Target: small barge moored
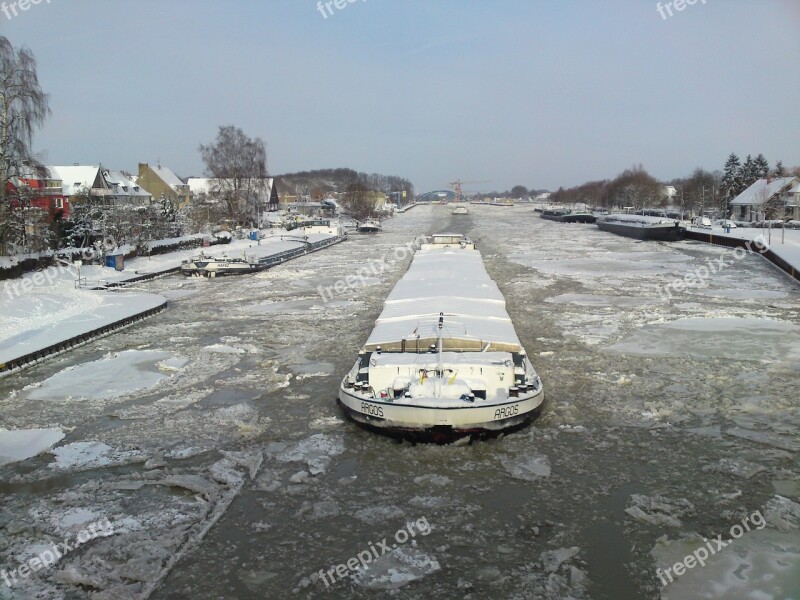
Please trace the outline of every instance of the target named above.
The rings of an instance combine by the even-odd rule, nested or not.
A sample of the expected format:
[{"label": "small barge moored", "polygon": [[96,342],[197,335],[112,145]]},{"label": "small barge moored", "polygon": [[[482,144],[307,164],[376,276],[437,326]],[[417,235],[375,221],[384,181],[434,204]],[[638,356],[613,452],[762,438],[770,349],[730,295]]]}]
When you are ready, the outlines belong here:
[{"label": "small barge moored", "polygon": [[353,367],[340,384],[339,404],[351,419],[372,429],[422,440],[444,441],[468,435],[496,433],[521,426],[538,414],[544,399],[543,385],[517,336],[500,291],[486,271],[480,254],[470,240],[458,234],[436,235],[417,252],[408,271],[391,292],[372,332]]},{"label": "small barge moored", "polygon": [[622,214],[610,214],[597,218],[596,223],[601,230],[640,240],[667,241],[676,241],[682,238],[685,230],[680,226],[680,222],[675,219],[640,215]]}]

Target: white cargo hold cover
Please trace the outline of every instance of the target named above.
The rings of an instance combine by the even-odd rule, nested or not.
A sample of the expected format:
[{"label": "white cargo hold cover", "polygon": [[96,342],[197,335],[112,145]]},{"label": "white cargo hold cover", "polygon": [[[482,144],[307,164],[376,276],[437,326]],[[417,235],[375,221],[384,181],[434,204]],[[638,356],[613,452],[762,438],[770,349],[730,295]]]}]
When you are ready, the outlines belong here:
[{"label": "white cargo hold cover", "polygon": [[366,350],[374,350],[378,345],[388,349],[403,343],[408,351],[414,351],[416,345],[423,343],[427,345],[437,338],[440,312],[444,314],[442,334],[447,346],[468,346],[472,348],[487,348],[494,350],[500,347],[505,351],[522,351],[522,347],[506,310],[504,297],[495,283],[488,275],[479,251],[468,248],[436,248],[427,247],[417,251],[407,272],[388,296],[385,306],[366,344]]}]

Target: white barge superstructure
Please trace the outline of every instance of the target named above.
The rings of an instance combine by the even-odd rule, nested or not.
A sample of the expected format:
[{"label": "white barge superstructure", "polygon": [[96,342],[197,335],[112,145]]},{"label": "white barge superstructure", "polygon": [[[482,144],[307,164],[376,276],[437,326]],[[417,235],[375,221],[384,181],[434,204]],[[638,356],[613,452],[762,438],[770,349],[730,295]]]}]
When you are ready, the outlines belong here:
[{"label": "white barge superstructure", "polygon": [[497,432],[524,424],[538,413],[544,399],[542,382],[531,364],[506,311],[504,296],[486,271],[480,254],[471,241],[459,234],[444,234],[435,236],[416,253],[409,269],[389,295],[375,327],[361,351],[355,364],[340,384],[339,403],[350,418],[364,425],[382,430],[449,435]]}]

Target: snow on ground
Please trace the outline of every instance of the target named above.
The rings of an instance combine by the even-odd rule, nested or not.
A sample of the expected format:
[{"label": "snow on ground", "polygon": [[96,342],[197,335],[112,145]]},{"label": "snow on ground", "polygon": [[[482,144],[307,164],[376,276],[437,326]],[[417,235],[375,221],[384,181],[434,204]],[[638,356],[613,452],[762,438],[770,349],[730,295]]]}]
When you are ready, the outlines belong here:
[{"label": "snow on ground", "polygon": [[150,294],[77,290],[67,285],[54,285],[39,293],[25,294],[11,298],[6,295],[0,295],[0,314],[4,314],[0,326],[0,364],[12,359],[58,343],[79,335],[160,306],[166,301],[162,296]]},{"label": "snow on ground", "polygon": [[[731,229],[730,233],[726,233],[721,227],[715,227],[711,229],[704,229],[692,227],[693,232],[710,233],[715,236],[758,241],[767,247],[794,267],[796,271],[800,271],[800,230],[775,228],[770,229],[742,227]],[[755,243],[753,247],[754,251],[758,251],[758,247]]]},{"label": "snow on ground", "polygon": [[[0,364],[29,353],[160,305],[165,301],[163,297],[144,294],[103,293],[86,289],[75,289],[75,281],[79,276],[84,282],[84,287],[99,286],[106,282],[118,282],[145,274],[162,272],[180,266],[182,261],[196,255],[200,251],[212,256],[245,256],[254,260],[304,246],[303,237],[311,243],[332,237],[322,233],[301,236],[280,230],[269,230],[267,237],[259,242],[248,240],[237,240],[226,245],[174,252],[150,257],[138,257],[127,261],[125,269],[121,271],[98,265],[74,266],[55,266],[41,272],[27,273],[20,278],[3,282],[4,294],[0,294],[0,314],[5,315],[0,325]],[[173,299],[185,299],[197,292],[190,290],[167,290],[164,294]]]}]

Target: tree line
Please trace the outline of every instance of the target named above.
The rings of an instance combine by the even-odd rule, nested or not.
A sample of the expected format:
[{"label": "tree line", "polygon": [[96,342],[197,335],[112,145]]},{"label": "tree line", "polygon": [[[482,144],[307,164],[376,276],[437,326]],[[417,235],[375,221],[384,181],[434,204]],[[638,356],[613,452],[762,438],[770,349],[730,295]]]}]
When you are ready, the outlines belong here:
[{"label": "tree line", "polygon": [[[63,218],[64,210],[51,213],[33,205],[34,199],[42,197],[43,192],[21,182],[25,180],[47,181],[48,173],[31,149],[34,131],[44,123],[50,114],[49,98],[38,82],[36,59],[30,49],[15,49],[6,37],[0,35],[0,254],[6,255],[38,252],[68,246],[83,247],[111,237],[119,244],[142,245],[146,241],[197,232],[218,224],[258,226],[269,199],[267,156],[265,141],[258,137],[251,138],[241,129],[232,125],[220,126],[214,140],[198,147],[209,183],[206,191],[187,205],[179,207],[168,198],[154,199],[148,206],[136,206],[96,196],[91,189],[80,190],[71,200],[68,220]],[[377,193],[405,192],[407,198],[413,198],[414,188],[410,181],[399,177],[357,172],[351,169],[328,169],[287,174],[281,192],[291,194],[300,188],[306,196],[321,199],[334,191],[364,214],[372,213]]]},{"label": "tree line", "polygon": [[[551,201],[559,203],[582,203],[601,208],[664,208],[671,205],[696,213],[715,209],[721,213],[730,215],[730,202],[737,196],[755,182],[766,177],[800,176],[800,166],[788,170],[779,160],[772,169],[764,154],[748,155],[743,163],[735,153],[731,153],[722,170],[709,171],[698,167],[688,176],[661,181],[649,174],[641,164],[624,170],[614,178],[591,181],[569,188],[561,187],[551,195]],[[666,186],[675,188],[675,195],[671,196],[667,193]]]}]

